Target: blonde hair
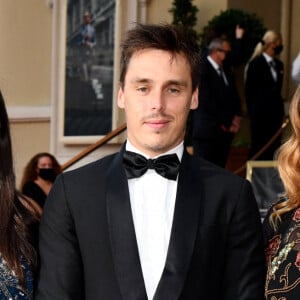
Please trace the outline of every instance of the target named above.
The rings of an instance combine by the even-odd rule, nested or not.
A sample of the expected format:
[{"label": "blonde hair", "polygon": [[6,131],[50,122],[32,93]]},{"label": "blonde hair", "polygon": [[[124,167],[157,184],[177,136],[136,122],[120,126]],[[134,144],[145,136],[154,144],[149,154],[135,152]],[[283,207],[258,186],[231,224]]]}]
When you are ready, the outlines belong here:
[{"label": "blonde hair", "polygon": [[273,211],[270,216],[270,221],[272,225],[276,228],[276,226],[281,219],[281,215],[290,211],[295,208],[300,206],[300,84],[295,92],[291,102],[289,112],[290,120],[292,127],[292,131],[290,136],[287,140],[279,149],[277,153],[278,166],[278,170],[284,186],[286,193],[287,199],[277,204],[273,207]]},{"label": "blonde hair", "polygon": [[269,30],[265,32],[265,33],[261,40],[261,41],[258,42],[251,57],[249,61],[251,61],[256,57],[260,55],[268,48],[270,44],[281,38],[281,34],[273,30]]}]

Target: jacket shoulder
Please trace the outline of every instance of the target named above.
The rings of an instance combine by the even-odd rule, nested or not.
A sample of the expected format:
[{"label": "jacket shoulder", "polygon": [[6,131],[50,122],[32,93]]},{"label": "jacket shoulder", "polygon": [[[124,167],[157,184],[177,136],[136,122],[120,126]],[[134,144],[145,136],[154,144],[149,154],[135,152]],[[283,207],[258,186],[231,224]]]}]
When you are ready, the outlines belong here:
[{"label": "jacket shoulder", "polygon": [[90,174],[96,172],[98,172],[110,166],[110,165],[117,154],[118,153],[114,153],[99,159],[95,161],[89,163],[80,167],[76,168],[72,170],[67,171],[63,173],[64,177],[80,176],[84,176],[86,174]]},{"label": "jacket shoulder", "polygon": [[254,65],[261,65],[262,63],[266,63],[266,61],[264,57],[262,56],[264,55],[262,55],[255,57],[251,62],[250,60],[249,66]]}]

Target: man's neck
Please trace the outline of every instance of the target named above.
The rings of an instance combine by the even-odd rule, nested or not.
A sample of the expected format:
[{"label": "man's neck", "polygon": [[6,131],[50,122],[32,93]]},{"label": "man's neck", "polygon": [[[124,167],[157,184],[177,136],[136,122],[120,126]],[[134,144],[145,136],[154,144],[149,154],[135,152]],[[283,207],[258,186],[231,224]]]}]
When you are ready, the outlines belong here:
[{"label": "man's neck", "polygon": [[183,141],[179,144],[173,148],[167,151],[156,155],[152,157],[151,157],[145,153],[146,152],[140,150],[137,148],[127,139],[126,144],[126,150],[130,151],[135,152],[144,156],[147,158],[156,158],[160,156],[168,154],[172,154],[174,153],[178,155],[179,160],[181,160],[184,148],[184,144]]}]

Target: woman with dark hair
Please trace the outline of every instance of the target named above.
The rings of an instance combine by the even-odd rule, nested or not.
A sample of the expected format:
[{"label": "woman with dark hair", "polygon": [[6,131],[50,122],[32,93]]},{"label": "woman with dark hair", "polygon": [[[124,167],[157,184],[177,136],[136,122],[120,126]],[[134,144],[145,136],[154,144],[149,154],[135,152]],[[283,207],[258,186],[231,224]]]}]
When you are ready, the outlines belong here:
[{"label": "woman with dark hair", "polygon": [[15,177],[13,169],[13,162],[11,141],[8,117],[3,97],[0,91],[0,299],[19,299],[25,300],[33,298],[33,275],[37,265],[37,255],[36,251],[37,241],[37,232],[40,216],[40,211],[36,205],[29,199],[23,196],[16,190]]},{"label": "woman with dark hair", "polygon": [[33,156],[25,168],[22,180],[21,181],[21,190],[23,194],[29,197],[35,201],[43,208],[45,202],[48,194],[57,175],[61,173],[61,169],[60,165],[56,159],[52,154],[46,152],[42,152]]}]

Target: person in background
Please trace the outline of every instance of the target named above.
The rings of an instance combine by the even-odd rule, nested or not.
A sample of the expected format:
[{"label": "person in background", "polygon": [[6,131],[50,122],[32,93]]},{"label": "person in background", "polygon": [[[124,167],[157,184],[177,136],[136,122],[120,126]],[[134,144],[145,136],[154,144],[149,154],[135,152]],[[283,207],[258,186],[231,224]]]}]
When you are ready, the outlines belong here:
[{"label": "person in background", "polygon": [[[235,68],[239,66],[243,63],[243,58],[245,49],[244,40],[245,29],[238,23],[235,28],[231,28],[235,31],[235,35],[232,41],[229,42],[230,44],[231,51],[226,53],[226,59],[222,62],[224,69],[229,70],[236,78]],[[227,29],[226,29],[221,26],[212,26],[207,28],[203,41],[203,44],[200,49],[201,58],[204,62],[209,54],[208,47],[212,40],[218,38],[223,39],[229,41]],[[193,146],[193,127],[194,111],[191,111],[187,123],[187,129],[185,141],[189,146]]]},{"label": "person in background", "polygon": [[125,110],[127,123],[127,139],[120,151],[72,171],[62,173],[56,180],[45,205],[40,228],[40,248],[41,265],[36,300],[96,300],[148,300],[202,299],[219,300],[257,300],[263,298],[265,271],[262,231],[258,208],[249,182],[244,179],[195,156],[190,156],[185,149],[183,142],[187,117],[190,110],[198,106],[199,48],[194,39],[183,29],[170,25],[138,24],[128,31],[122,45],[120,82],[118,94],[118,106]]},{"label": "person in background", "polygon": [[83,23],[80,29],[80,31],[81,39],[80,44],[85,46],[86,47],[91,48],[95,46],[96,42],[96,38],[95,29],[93,25],[91,23],[91,16],[89,12],[87,11],[85,11],[83,15]]},{"label": "person in background", "polygon": [[195,156],[199,156],[224,168],[226,164],[228,157],[231,143],[235,135],[239,131],[241,116],[241,102],[237,90],[233,74],[229,68],[224,66],[224,62],[231,51],[231,47],[228,41],[220,38],[215,38],[210,43],[208,47],[209,55],[201,61],[200,68],[201,72],[199,94],[200,104],[193,114],[193,152]]},{"label": "person in background", "polygon": [[[245,49],[244,43],[244,39],[245,29],[238,23],[235,28],[235,34],[234,38],[231,42],[231,51],[227,57],[226,62],[225,60],[226,67],[230,68],[238,66],[243,63],[243,56]],[[212,40],[219,38],[223,39],[228,40],[228,32],[223,28],[219,26],[214,26],[216,27],[211,27],[207,29],[204,39],[204,47],[201,51],[202,58],[206,58],[209,52],[208,47]]]},{"label": "person in background", "polygon": [[9,122],[4,100],[0,91],[0,299],[10,299],[29,300],[33,299],[34,277],[37,268],[38,260],[37,250],[38,226],[41,213],[37,205],[29,199],[20,194],[16,189],[11,140]]},{"label": "person in background", "polygon": [[91,14],[87,11],[85,11],[83,15],[83,23],[81,26],[79,34],[80,34],[80,42],[79,46],[80,54],[80,58],[79,58],[82,64],[83,79],[86,81],[90,80],[91,67],[93,63],[94,58],[94,54],[93,49],[95,47],[96,43],[96,32],[95,28],[91,23]]},{"label": "person in background", "polygon": [[52,187],[54,181],[57,175],[61,173],[61,169],[60,165],[56,159],[52,154],[45,152],[41,152],[33,156],[25,167],[23,175],[21,182],[21,190],[23,194],[29,197],[38,203],[41,208],[43,208],[47,197]]},{"label": "person in background", "polygon": [[267,270],[265,289],[265,300],[281,299],[296,300],[300,299],[300,183],[300,105],[300,87],[298,87],[291,102],[289,114],[292,127],[292,131],[291,135],[279,149],[277,154],[278,166],[278,170],[286,192],[286,195],[277,201],[269,210],[263,224],[264,236],[266,248]]},{"label": "person in background", "polygon": [[[248,157],[252,157],[265,146],[281,127],[284,115],[284,107],[283,100],[281,93],[283,78],[283,63],[277,58],[283,48],[281,35],[275,31],[269,30],[264,35],[262,39],[257,45],[246,69],[245,88],[245,94],[250,126],[251,143]],[[273,160],[275,152],[281,144],[281,134],[276,139],[257,159],[260,160]]]}]

